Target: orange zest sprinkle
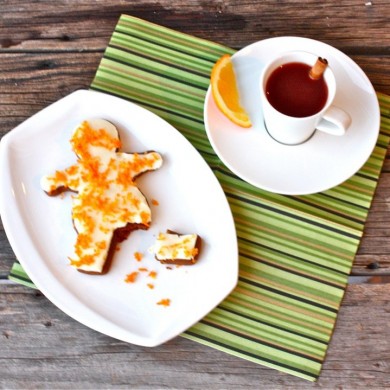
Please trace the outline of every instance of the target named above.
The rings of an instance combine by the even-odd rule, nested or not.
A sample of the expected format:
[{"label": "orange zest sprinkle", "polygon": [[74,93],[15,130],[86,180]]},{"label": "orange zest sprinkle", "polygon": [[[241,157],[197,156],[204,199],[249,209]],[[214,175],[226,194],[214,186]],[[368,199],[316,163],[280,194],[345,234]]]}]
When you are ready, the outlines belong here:
[{"label": "orange zest sprinkle", "polygon": [[148,275],[150,277],[154,279],[156,279],[157,275],[157,272],[155,271],[150,271]]},{"label": "orange zest sprinkle", "polygon": [[63,183],[65,184],[67,180],[67,176],[65,172],[61,171],[56,171],[55,173],[54,180],[59,183]]},{"label": "orange zest sprinkle", "polygon": [[91,255],[86,255],[79,258],[81,259],[77,260],[76,260],[69,258],[71,266],[79,267],[82,265],[89,265],[94,263],[94,257]]},{"label": "orange zest sprinkle", "polygon": [[150,283],[148,283],[147,286],[148,287],[151,289],[154,289],[154,284]]},{"label": "orange zest sprinkle", "polygon": [[143,224],[148,225],[149,225],[150,215],[148,212],[143,211],[140,213],[141,219]]},{"label": "orange zest sprinkle", "polygon": [[77,237],[76,243],[76,247],[81,248],[88,248],[91,244],[92,240],[90,236],[82,233],[80,233]]},{"label": "orange zest sprinkle", "polygon": [[148,269],[144,267],[141,267],[137,269],[141,272],[148,272]]},{"label": "orange zest sprinkle", "polygon": [[159,202],[157,200],[153,199],[151,200],[153,201],[151,201],[153,205],[158,206],[159,204]]},{"label": "orange zest sprinkle", "polygon": [[139,272],[135,271],[134,272],[127,274],[125,280],[123,280],[127,283],[133,283],[135,282],[138,275],[138,273]]},{"label": "orange zest sprinkle", "polygon": [[69,167],[65,170],[65,171],[67,175],[75,175],[77,174],[79,169],[77,165],[73,165]]},{"label": "orange zest sprinkle", "polygon": [[96,243],[97,248],[101,250],[105,250],[107,247],[107,242],[105,241],[100,241]]},{"label": "orange zest sprinkle", "polygon": [[166,307],[170,306],[171,300],[168,298],[164,298],[166,299],[161,299],[158,303],[157,301],[157,305],[160,305]]},{"label": "orange zest sprinkle", "polygon": [[134,258],[138,261],[140,262],[143,258],[143,257],[142,253],[141,253],[137,251],[137,252],[134,253]]}]

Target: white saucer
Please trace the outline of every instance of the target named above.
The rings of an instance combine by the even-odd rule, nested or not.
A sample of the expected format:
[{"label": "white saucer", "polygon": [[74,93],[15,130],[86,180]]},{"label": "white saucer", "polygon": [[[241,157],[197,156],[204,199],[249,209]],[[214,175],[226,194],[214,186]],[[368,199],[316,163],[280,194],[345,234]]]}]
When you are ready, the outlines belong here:
[{"label": "white saucer", "polygon": [[[356,173],[368,159],[374,148],[378,137],[380,122],[379,104],[373,87],[368,78],[357,64],[342,52],[322,42],[300,37],[278,37],[257,42],[246,47],[236,53],[233,57],[242,104],[250,115],[253,125],[250,129],[238,127],[228,120],[217,108],[209,88],[205,99],[204,117],[207,134],[214,150],[225,165],[239,177],[257,187],[273,192],[292,195],[300,195],[321,192],[340,184]],[[318,131],[306,142],[300,145],[289,146],[278,143],[269,136],[264,126],[259,89],[259,79],[261,70],[270,59],[282,52],[291,50],[303,50],[312,52],[327,59],[335,75],[337,83],[337,90],[334,104],[346,110],[352,116],[352,124],[346,135],[339,137],[326,134]]]}]

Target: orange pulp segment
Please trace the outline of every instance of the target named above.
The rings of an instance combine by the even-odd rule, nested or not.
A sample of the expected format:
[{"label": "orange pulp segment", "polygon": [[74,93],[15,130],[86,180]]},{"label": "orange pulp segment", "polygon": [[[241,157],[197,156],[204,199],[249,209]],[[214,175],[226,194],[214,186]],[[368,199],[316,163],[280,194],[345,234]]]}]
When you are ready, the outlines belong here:
[{"label": "orange pulp segment", "polygon": [[217,106],[222,113],[234,123],[241,127],[248,128],[252,126],[249,116],[240,104],[239,94],[234,70],[230,55],[224,54],[215,64],[211,73],[211,87],[214,100]]}]

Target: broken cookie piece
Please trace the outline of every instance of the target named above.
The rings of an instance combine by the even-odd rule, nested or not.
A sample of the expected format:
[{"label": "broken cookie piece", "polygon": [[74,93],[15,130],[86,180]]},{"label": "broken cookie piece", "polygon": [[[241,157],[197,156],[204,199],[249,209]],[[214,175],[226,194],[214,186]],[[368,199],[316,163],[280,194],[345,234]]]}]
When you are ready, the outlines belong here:
[{"label": "broken cookie piece", "polygon": [[157,238],[154,247],[153,245],[153,250],[156,260],[160,261],[163,264],[190,265],[195,264],[199,256],[201,245],[201,238],[196,234],[180,234],[169,230],[165,233],[160,233]]}]

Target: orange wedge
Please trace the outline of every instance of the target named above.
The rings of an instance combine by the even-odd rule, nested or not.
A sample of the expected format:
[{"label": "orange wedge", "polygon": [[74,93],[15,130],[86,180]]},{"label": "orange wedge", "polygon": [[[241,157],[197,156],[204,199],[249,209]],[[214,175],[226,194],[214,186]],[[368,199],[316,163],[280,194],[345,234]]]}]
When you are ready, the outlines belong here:
[{"label": "orange wedge", "polygon": [[234,70],[230,55],[224,54],[215,64],[211,73],[211,87],[214,100],[217,106],[222,113],[234,123],[241,127],[248,128],[252,126],[249,116],[240,104],[239,94]]}]

